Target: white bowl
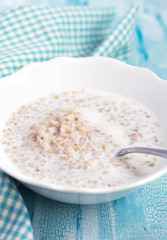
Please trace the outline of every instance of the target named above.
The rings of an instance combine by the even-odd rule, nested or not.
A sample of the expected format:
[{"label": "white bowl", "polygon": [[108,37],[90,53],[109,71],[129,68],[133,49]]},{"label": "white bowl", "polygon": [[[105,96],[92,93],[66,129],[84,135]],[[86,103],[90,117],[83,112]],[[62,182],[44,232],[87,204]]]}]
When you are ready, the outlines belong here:
[{"label": "white bowl", "polygon": [[[150,108],[161,121],[164,127],[167,137],[167,113],[164,108],[167,103],[167,82],[158,78],[154,73],[144,68],[134,67],[113,59],[104,57],[76,58],[65,58],[63,57],[50,60],[50,61],[42,63],[33,63],[29,65],[12,75],[1,79],[0,84],[0,133],[1,133],[4,123],[9,116],[11,112],[15,111],[18,107],[28,102],[33,99],[54,91],[87,88],[91,88],[105,90],[119,93],[132,98],[140,102]],[[142,186],[158,178],[167,172],[167,161],[160,161],[160,163],[151,174],[135,182],[117,187],[100,189],[83,188],[79,189],[54,185],[46,183],[42,183],[32,178],[25,176],[14,167],[9,161],[6,155],[0,147],[0,168],[5,172],[23,183],[28,187],[38,193],[49,198],[69,203],[87,204],[100,203],[120,198],[125,196]]]}]

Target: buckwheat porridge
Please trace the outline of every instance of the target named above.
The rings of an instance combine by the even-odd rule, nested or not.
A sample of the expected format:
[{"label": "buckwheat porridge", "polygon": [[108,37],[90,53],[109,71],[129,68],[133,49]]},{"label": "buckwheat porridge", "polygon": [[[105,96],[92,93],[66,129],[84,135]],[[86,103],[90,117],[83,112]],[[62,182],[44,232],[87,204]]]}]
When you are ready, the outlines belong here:
[{"label": "buckwheat porridge", "polygon": [[92,188],[101,187],[111,187],[135,181],[141,177],[147,175],[156,165],[159,157],[143,154],[131,154],[118,159],[115,156],[119,149],[131,146],[137,146],[165,148],[165,140],[162,127],[157,118],[145,107],[135,101],[116,94],[93,90],[82,90],[80,91],[61,92],[44,97],[22,107],[12,114],[3,131],[1,142],[11,162],[23,173],[28,176],[31,176],[41,181],[52,183],[56,185],[79,187],[88,187]]}]

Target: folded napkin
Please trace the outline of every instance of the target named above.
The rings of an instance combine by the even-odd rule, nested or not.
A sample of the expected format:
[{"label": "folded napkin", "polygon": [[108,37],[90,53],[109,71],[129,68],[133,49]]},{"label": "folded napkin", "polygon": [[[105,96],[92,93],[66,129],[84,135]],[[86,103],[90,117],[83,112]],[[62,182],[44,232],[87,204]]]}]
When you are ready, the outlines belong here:
[{"label": "folded napkin", "polygon": [[[138,6],[132,6],[128,12],[120,22],[115,27],[113,22],[114,12],[112,7],[104,8],[80,7],[46,8],[37,7],[19,7],[8,10],[0,14],[0,78],[9,75],[31,62],[44,61],[60,56],[80,57],[93,56],[107,56],[125,60],[129,56],[133,33],[135,28],[136,18],[138,10]],[[33,239],[33,233],[28,213],[23,200],[12,179],[0,170],[0,239],[8,240]]]}]

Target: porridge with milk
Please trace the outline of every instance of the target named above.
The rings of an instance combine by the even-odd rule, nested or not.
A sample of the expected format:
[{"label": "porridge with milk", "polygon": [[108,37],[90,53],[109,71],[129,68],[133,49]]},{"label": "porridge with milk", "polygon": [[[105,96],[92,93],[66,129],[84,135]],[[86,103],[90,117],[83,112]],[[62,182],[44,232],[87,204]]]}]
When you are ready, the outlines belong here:
[{"label": "porridge with milk", "polygon": [[82,90],[80,91],[73,91],[51,94],[21,107],[8,119],[2,134],[1,143],[11,162],[25,175],[34,177],[39,180],[51,183],[55,185],[79,187],[88,187],[92,188],[101,187],[111,187],[132,182],[152,171],[158,161],[158,157],[144,154],[131,154],[117,159],[115,155],[120,148],[136,146],[163,148],[165,147],[165,140],[162,127],[157,118],[145,107],[135,101],[113,93],[93,90]]}]

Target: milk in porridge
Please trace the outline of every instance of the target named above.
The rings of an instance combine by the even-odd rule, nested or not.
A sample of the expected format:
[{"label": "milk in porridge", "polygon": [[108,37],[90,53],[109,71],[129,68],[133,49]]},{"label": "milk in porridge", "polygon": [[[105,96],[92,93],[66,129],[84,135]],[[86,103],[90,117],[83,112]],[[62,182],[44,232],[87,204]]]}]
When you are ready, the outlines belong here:
[{"label": "milk in porridge", "polygon": [[70,186],[80,188],[92,188],[111,187],[125,184],[137,180],[151,171],[156,165],[158,157],[143,154],[131,154],[118,159],[115,156],[119,149],[127,147],[137,146],[161,148],[165,148],[165,139],[162,127],[159,121],[150,110],[133,100],[116,94],[93,90],[76,91],[54,93],[23,106],[11,115],[7,122],[2,134],[1,143],[11,162],[24,174],[35,178],[39,180],[51,183],[55,185]]}]

